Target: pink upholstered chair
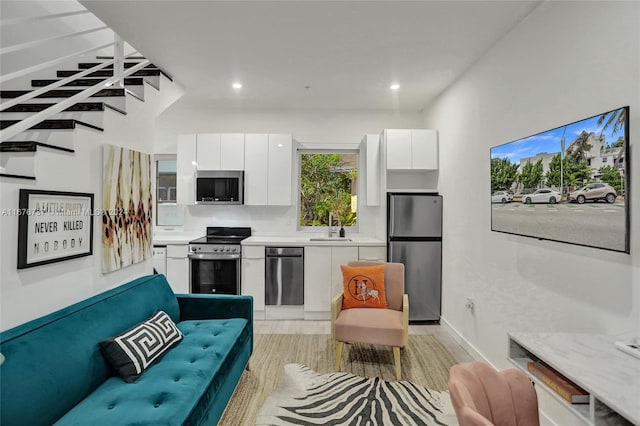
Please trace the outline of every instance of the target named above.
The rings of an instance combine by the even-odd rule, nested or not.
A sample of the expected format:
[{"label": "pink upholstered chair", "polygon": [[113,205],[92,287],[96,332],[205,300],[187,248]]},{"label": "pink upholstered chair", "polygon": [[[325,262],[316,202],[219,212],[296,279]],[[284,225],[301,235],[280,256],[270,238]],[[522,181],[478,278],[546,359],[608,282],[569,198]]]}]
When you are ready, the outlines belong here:
[{"label": "pink upholstered chair", "polygon": [[460,426],[488,426],[492,425],[507,426],[539,426],[539,420],[537,396],[533,384],[522,371],[515,369],[498,371],[486,363],[482,362],[472,362],[463,364],[454,365],[450,370],[450,376],[448,384],[450,395]]},{"label": "pink upholstered chair", "polygon": [[332,304],[332,317],[331,326],[332,336],[336,343],[336,371],[340,370],[342,354],[344,343],[360,343],[384,345],[393,347],[396,378],[401,380],[400,348],[404,348],[408,342],[408,318],[409,306],[408,297],[404,292],[404,265],[400,263],[350,262],[349,266],[368,266],[384,264],[385,268],[384,279],[387,304],[388,309],[376,308],[354,308],[342,310],[342,292],[334,297]]}]

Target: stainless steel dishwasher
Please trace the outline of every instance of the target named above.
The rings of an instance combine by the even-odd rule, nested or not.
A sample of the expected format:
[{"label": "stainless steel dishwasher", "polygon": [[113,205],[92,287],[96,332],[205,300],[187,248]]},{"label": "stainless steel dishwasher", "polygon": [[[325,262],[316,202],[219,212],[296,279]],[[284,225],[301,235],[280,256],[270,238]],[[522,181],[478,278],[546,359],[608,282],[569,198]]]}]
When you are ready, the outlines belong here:
[{"label": "stainless steel dishwasher", "polygon": [[273,305],[300,306],[304,304],[304,247],[266,247],[265,292],[265,305]]}]

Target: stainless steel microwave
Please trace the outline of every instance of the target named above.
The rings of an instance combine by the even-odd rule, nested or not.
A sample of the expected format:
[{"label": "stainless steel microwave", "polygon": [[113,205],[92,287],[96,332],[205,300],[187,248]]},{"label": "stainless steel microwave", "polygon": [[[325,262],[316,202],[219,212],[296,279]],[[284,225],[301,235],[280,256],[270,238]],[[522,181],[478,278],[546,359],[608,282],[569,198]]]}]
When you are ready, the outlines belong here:
[{"label": "stainless steel microwave", "polygon": [[224,204],[228,205],[235,204],[243,204],[244,192],[244,171],[197,171],[195,183],[195,204]]}]

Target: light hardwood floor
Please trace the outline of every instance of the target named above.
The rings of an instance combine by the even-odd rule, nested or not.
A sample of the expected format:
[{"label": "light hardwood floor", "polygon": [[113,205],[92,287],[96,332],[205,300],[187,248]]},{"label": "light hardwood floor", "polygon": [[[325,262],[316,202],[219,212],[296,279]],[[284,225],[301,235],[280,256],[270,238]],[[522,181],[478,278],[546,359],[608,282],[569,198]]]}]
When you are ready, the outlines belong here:
[{"label": "light hardwood floor", "polygon": [[[254,320],[254,330],[255,334],[330,334],[330,321],[289,320]],[[458,362],[469,362],[474,360],[455,340],[441,325],[409,325],[409,334],[422,335],[434,335],[449,352]]]}]

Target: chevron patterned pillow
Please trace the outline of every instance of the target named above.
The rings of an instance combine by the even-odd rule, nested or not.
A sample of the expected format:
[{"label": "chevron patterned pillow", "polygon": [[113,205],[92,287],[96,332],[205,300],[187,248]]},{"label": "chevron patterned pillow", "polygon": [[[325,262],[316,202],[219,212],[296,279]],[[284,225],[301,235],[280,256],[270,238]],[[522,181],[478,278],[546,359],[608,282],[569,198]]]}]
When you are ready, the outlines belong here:
[{"label": "chevron patterned pillow", "polygon": [[159,358],[175,344],[181,340],[183,336],[169,316],[163,311],[156,311],[151,317],[118,335],[101,341],[99,344],[101,351],[108,362],[120,377],[128,383],[135,381],[149,365]]}]

